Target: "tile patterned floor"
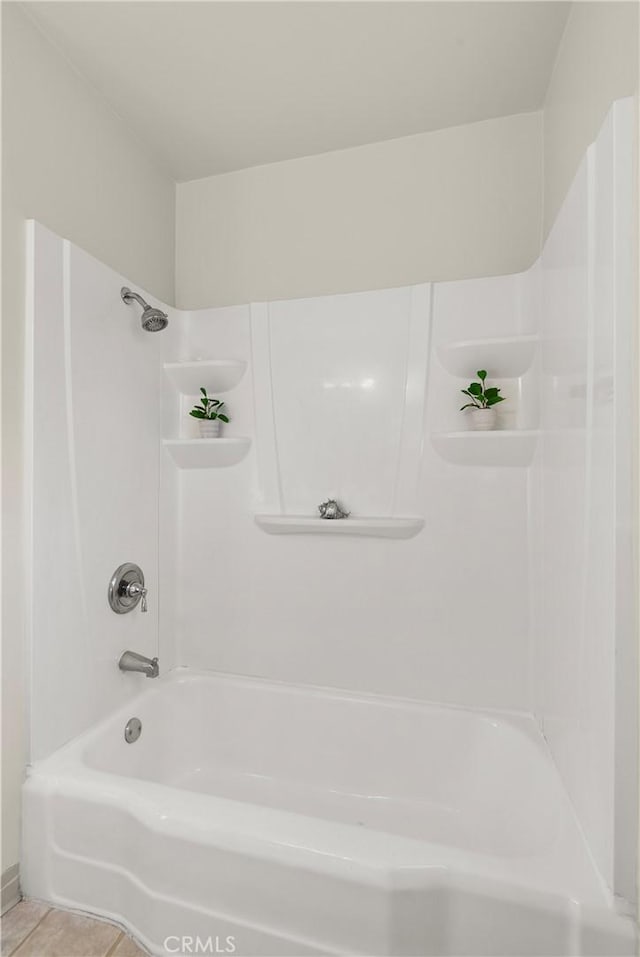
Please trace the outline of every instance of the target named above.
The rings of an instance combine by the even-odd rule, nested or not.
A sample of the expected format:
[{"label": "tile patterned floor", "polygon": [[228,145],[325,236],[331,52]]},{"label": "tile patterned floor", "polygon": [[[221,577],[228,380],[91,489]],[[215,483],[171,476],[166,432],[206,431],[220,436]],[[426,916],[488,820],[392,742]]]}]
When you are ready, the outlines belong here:
[{"label": "tile patterned floor", "polygon": [[146,957],[146,952],[116,926],[90,918],[55,909],[34,901],[21,901],[2,917],[0,933],[2,957]]}]

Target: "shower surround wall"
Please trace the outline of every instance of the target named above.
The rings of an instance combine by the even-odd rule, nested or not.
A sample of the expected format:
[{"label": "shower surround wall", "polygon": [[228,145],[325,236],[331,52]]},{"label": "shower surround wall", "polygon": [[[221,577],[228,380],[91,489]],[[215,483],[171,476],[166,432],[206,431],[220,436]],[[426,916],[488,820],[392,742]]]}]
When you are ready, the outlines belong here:
[{"label": "shower surround wall", "polygon": [[[136,676],[120,674],[115,663],[126,647],[150,656],[158,653],[159,338],[141,330],[138,309],[124,306],[119,296],[126,279],[38,224],[30,223],[29,237],[32,298],[28,310],[27,421],[31,422],[31,434],[27,436],[30,511],[29,526],[30,589],[28,611],[31,652],[30,677],[30,760],[40,759],[105,716],[139,689]],[[143,568],[149,590],[148,614],[114,615],[107,603],[107,585],[117,565],[133,560]]]},{"label": "shower surround wall", "polygon": [[637,802],[628,782],[636,778],[637,666],[634,595],[632,452],[635,400],[631,377],[635,335],[633,327],[632,156],[632,100],[614,103],[596,140],[587,151],[533,273],[539,296],[540,441],[531,476],[532,535],[537,560],[534,579],[534,708],[605,882],[627,900],[635,900],[635,835],[637,831]]},{"label": "shower surround wall", "polygon": [[[252,369],[226,398],[233,417],[226,434],[254,435],[258,446],[235,468],[180,472],[180,561],[176,636],[178,664],[464,705],[529,710],[527,478],[525,469],[460,469],[442,460],[430,442],[430,431],[444,431],[463,399],[458,390],[469,382],[426,369],[438,361],[428,357],[432,286],[194,312],[186,316],[182,359],[216,355],[248,361]],[[316,505],[331,495],[339,496],[353,515],[417,515],[425,518],[425,531],[406,541],[336,537],[270,536],[255,524],[252,513],[317,514]],[[466,338],[472,335],[480,309],[492,327],[516,331],[520,322],[519,279],[506,276],[468,286]],[[435,340],[444,335],[454,290],[466,284],[444,284],[436,294],[433,322]],[[475,550],[499,553],[500,574],[490,562],[476,563]],[[419,366],[412,379],[406,375],[411,362]],[[417,448],[406,448],[406,430]]]},{"label": "shower surround wall", "polygon": [[[618,782],[616,761],[631,760],[635,744],[613,734],[636,697],[613,668],[616,652],[629,673],[634,614],[624,585],[614,595],[611,562],[628,568],[631,527],[629,468],[625,453],[631,351],[627,294],[632,274],[614,270],[606,250],[628,250],[630,104],[617,104],[587,158],[539,263],[525,274],[303,300],[171,313],[169,330],[155,337],[140,330],[138,313],[120,302],[121,277],[36,225],[34,326],[33,549],[32,760],[45,755],[129,698],[146,678],[120,675],[115,664],[125,646],[160,658],[163,672],[175,665],[475,707],[537,713],[606,885],[629,899],[630,845],[622,845],[636,793]],[[338,535],[268,535],[253,516],[308,514],[328,495],[340,495],[353,515],[416,516],[425,521],[423,530],[406,541]],[[208,454],[186,413],[201,383],[226,399],[233,419],[224,434],[251,440],[246,456],[229,468],[176,467],[175,457]],[[504,387],[500,433],[471,435],[457,409],[480,360]],[[106,606],[106,584],[116,565],[127,559],[141,563],[150,584],[150,614],[115,617]],[[179,390],[163,363],[234,359],[248,369],[227,393],[205,365]],[[70,536],[51,536],[62,515]]]}]

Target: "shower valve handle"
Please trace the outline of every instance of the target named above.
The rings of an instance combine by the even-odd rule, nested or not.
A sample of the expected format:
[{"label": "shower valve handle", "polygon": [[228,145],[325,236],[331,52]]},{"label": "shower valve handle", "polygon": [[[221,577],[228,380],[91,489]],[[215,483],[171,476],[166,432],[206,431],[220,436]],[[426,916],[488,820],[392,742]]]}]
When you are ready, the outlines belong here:
[{"label": "shower valve handle", "polygon": [[108,601],[111,608],[116,614],[125,614],[132,611],[140,603],[141,611],[147,613],[147,590],[144,575],[141,568],[134,563],[127,562],[117,568],[111,578],[108,588]]},{"label": "shower valve handle", "polygon": [[127,597],[136,599],[139,596],[141,600],[141,612],[146,613],[148,609],[147,602],[147,588],[135,580],[127,585],[126,592]]}]

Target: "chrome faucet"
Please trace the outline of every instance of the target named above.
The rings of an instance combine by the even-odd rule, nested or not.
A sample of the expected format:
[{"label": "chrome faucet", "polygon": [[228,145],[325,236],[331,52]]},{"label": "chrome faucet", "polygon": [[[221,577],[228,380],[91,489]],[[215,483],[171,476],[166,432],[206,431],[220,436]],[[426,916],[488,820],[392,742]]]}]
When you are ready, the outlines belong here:
[{"label": "chrome faucet", "polygon": [[135,672],[144,674],[149,678],[156,678],[159,674],[159,664],[157,656],[151,659],[132,651],[126,650],[119,659],[118,665],[119,669],[124,672]]}]

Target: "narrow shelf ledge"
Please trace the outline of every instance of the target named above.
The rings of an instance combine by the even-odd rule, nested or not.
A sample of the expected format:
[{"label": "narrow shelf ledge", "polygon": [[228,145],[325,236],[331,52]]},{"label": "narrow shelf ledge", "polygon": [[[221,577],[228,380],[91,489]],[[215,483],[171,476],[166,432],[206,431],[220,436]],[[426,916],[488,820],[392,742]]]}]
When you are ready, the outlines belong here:
[{"label": "narrow shelf ledge", "polygon": [[305,534],[363,536],[371,537],[405,539],[414,537],[424,527],[424,519],[415,517],[362,517],[337,520],[326,520],[316,516],[296,515],[256,514],[255,523],[269,534],[279,535],[284,534]]},{"label": "narrow shelf ledge", "polygon": [[475,377],[478,369],[487,369],[491,380],[499,378],[516,378],[524,374],[530,367],[534,357],[538,339],[537,335],[521,335],[517,336],[458,341],[440,347],[438,353],[441,363],[450,374],[460,377],[469,378]]},{"label": "narrow shelf ledge", "polygon": [[245,457],[252,441],[245,437],[230,437],[226,438],[200,439],[163,439],[163,445],[170,454],[178,467],[182,469],[207,469],[225,467],[235,465]]},{"label": "narrow shelf ledge", "polygon": [[539,434],[536,430],[496,430],[494,431],[473,431],[438,433],[432,434],[432,442],[436,450],[443,459],[451,463],[464,466],[525,467],[531,463]]},{"label": "narrow shelf ledge", "polygon": [[240,382],[247,368],[247,362],[239,360],[201,360],[165,363],[163,367],[166,375],[172,384],[182,395],[197,395],[201,387],[205,387],[210,395],[214,395],[232,390]]}]

